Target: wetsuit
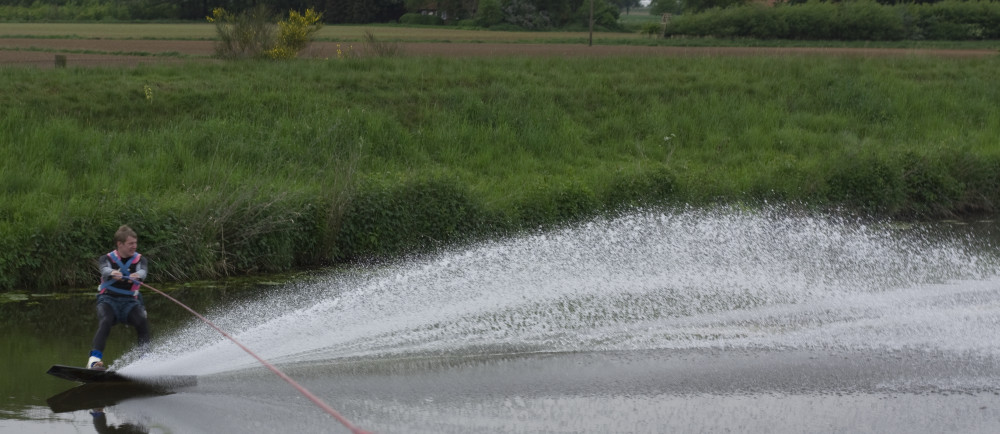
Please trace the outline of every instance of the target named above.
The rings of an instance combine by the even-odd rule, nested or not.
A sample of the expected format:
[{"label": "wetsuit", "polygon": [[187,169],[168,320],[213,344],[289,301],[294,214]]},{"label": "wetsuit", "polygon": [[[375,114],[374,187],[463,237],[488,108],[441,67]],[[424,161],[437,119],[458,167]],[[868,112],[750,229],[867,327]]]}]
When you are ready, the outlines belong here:
[{"label": "wetsuit", "polygon": [[150,341],[150,329],[142,297],[139,291],[139,283],[125,280],[115,280],[110,274],[115,270],[120,270],[125,278],[137,272],[139,280],[145,279],[147,272],[147,260],[137,253],[131,257],[125,258],[118,258],[116,250],[100,257],[99,263],[102,279],[97,298],[97,310],[99,326],[94,338],[92,354],[101,359],[112,325],[122,323],[135,327],[138,335],[138,342],[141,347]]}]

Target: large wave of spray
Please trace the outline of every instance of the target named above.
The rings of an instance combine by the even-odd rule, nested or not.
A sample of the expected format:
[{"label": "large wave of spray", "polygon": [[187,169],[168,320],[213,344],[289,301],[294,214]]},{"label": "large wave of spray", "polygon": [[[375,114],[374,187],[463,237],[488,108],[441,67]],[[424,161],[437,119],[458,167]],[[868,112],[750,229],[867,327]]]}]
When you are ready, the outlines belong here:
[{"label": "large wave of spray", "polygon": [[[971,352],[992,355],[1000,346],[995,330],[1000,323],[1000,283],[997,258],[982,241],[964,237],[942,238],[923,230],[899,230],[834,216],[802,215],[780,207],[752,210],[725,208],[641,211],[611,219],[599,219],[572,227],[503,240],[486,242],[420,259],[336,273],[308,282],[289,282],[258,302],[218,310],[209,317],[245,344],[274,363],[323,363],[344,359],[611,350],[632,351],[678,348],[739,348],[920,349],[967,354]],[[150,353],[122,370],[127,373],[209,374],[253,367],[256,362],[212,330],[197,322],[158,341]]]}]

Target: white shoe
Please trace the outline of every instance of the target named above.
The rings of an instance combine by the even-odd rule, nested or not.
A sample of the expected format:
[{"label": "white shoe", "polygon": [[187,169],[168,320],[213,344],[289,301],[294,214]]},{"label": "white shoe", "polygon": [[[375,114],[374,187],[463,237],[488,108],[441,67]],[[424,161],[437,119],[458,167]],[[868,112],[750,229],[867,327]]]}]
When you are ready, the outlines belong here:
[{"label": "white shoe", "polygon": [[89,369],[101,369],[101,370],[105,369],[104,365],[101,359],[97,357],[91,356],[88,360],[86,367]]}]

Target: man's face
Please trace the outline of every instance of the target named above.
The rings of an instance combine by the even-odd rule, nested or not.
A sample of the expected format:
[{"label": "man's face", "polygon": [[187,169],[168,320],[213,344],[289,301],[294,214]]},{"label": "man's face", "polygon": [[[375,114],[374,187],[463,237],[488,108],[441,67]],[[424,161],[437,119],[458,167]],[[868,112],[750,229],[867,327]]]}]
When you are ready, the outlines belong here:
[{"label": "man's face", "polygon": [[128,237],[125,242],[117,242],[117,249],[119,256],[123,258],[130,257],[134,255],[137,249],[137,239],[134,237]]}]

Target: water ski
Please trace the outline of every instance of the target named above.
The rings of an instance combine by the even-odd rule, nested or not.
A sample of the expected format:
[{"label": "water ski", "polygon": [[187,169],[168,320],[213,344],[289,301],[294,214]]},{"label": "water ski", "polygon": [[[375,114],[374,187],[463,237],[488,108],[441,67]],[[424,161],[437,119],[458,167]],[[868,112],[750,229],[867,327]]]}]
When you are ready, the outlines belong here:
[{"label": "water ski", "polygon": [[47,372],[48,374],[71,381],[87,383],[129,382],[130,380],[122,376],[111,370],[93,369],[61,365],[53,365]]},{"label": "water ski", "polygon": [[145,377],[126,377],[112,370],[103,370],[61,365],[53,365],[46,373],[64,379],[77,382],[92,384],[142,384],[169,387],[178,387],[194,385],[197,381],[195,376],[167,376]]}]

